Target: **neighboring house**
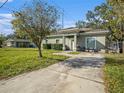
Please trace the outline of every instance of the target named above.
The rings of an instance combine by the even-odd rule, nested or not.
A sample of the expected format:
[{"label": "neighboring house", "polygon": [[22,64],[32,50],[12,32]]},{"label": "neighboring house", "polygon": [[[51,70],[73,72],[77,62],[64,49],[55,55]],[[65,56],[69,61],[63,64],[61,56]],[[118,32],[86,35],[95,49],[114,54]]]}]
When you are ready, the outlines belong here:
[{"label": "neighboring house", "polygon": [[62,44],[63,46],[63,50],[70,50],[74,51],[81,50],[96,50],[98,51],[105,50],[106,44],[105,39],[106,41],[106,34],[109,32],[105,30],[100,30],[98,29],[94,30],[90,28],[80,28],[82,29],[74,28],[66,28],[68,29],[63,29],[46,37],[43,41],[43,44]]},{"label": "neighboring house", "polygon": [[24,48],[35,47],[35,46],[31,41],[23,39],[9,39],[5,41],[5,47],[11,47],[20,48]]}]

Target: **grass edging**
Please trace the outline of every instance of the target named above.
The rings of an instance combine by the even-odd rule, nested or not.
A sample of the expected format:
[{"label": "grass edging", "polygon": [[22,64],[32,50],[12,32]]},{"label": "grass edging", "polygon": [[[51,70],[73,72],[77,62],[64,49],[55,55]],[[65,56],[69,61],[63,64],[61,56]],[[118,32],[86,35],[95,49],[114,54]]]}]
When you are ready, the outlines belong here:
[{"label": "grass edging", "polygon": [[105,82],[107,93],[124,93],[124,54],[106,54],[105,57],[106,63],[104,67],[104,75],[105,73],[104,77],[105,75],[104,79],[105,77]]}]

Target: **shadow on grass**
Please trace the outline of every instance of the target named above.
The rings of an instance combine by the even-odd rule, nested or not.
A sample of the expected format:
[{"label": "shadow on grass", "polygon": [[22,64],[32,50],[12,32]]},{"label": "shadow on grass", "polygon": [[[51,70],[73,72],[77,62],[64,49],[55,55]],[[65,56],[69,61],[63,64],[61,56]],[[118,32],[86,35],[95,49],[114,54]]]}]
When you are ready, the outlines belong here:
[{"label": "shadow on grass", "polygon": [[65,60],[66,58],[65,56],[65,59],[60,58],[62,59],[58,58],[52,58],[44,56],[43,58],[47,60],[47,61],[54,60],[60,61],[60,62]]},{"label": "shadow on grass", "polygon": [[109,57],[111,58],[107,57],[104,59],[108,60],[106,62],[106,64],[111,65],[124,65],[124,58],[113,58]]}]

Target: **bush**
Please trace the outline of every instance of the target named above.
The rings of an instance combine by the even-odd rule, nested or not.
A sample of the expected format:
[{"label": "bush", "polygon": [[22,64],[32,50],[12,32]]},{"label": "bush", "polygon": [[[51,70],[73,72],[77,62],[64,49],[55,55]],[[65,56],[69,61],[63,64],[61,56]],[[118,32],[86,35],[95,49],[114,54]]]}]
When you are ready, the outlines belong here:
[{"label": "bush", "polygon": [[62,50],[62,46],[64,45],[61,44],[51,44],[51,49],[60,50]]},{"label": "bush", "polygon": [[51,49],[51,44],[43,44],[43,49]]},{"label": "bush", "polygon": [[51,49],[58,50],[62,50],[63,45],[61,44],[43,44],[43,49]]}]

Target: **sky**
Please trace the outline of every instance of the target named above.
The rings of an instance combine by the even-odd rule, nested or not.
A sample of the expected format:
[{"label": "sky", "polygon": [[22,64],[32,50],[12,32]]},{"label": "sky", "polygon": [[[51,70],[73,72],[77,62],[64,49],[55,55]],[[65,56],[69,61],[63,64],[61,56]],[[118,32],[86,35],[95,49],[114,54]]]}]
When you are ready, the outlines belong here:
[{"label": "sky", "polygon": [[[53,5],[57,7],[60,11],[64,11],[64,28],[73,27],[74,27],[76,22],[79,20],[86,20],[86,16],[85,16],[88,10],[93,10],[95,6],[100,5],[100,4],[105,2],[105,0],[44,0],[47,2],[51,5]],[[0,9],[0,33],[5,34],[5,35],[13,33],[12,25],[11,24],[11,20],[13,19],[12,15],[12,11],[15,10],[21,9],[24,5],[25,4],[27,4],[31,2],[31,0],[8,0],[8,2],[1,8]],[[7,0],[0,0],[0,7],[5,1]],[[57,22],[61,24],[61,17],[60,20]]]}]

